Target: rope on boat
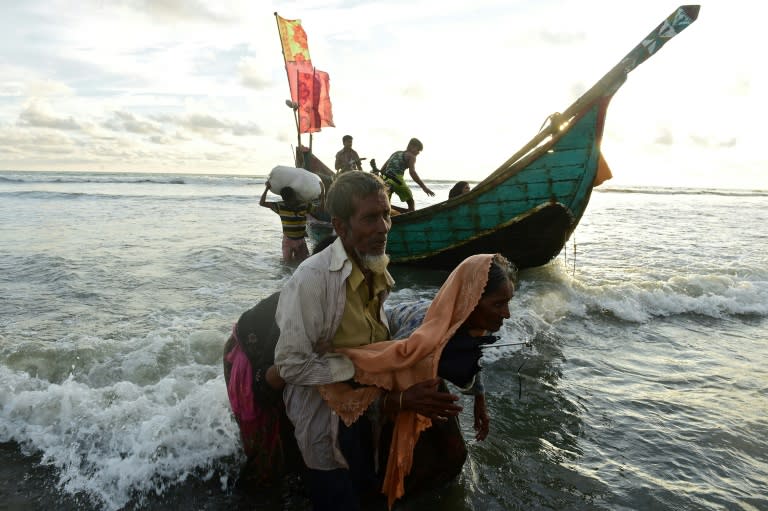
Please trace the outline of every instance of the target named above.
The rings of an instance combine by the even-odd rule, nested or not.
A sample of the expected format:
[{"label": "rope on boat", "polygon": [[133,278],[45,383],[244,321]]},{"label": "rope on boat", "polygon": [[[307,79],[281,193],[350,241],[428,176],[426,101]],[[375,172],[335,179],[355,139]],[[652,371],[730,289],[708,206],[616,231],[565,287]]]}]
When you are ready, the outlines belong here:
[{"label": "rope on boat", "polygon": [[575,278],[576,272],[576,258],[577,248],[575,236],[575,231],[573,234],[573,267],[572,278]]},{"label": "rope on boat", "polygon": [[[573,255],[572,262],[573,260],[572,267],[572,278],[575,278],[576,272],[576,258],[577,248],[575,236],[575,231],[573,234]],[[564,264],[567,270],[568,265],[567,248],[568,246],[566,241],[563,246],[563,250]]]}]

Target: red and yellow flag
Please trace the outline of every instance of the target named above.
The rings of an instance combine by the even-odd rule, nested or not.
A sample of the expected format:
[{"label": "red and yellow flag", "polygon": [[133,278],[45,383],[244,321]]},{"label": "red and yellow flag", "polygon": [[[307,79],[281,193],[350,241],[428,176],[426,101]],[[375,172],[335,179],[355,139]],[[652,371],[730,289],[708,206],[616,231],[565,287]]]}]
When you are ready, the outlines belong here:
[{"label": "red and yellow flag", "polygon": [[287,20],[275,14],[277,21],[285,62],[304,62],[311,63],[306,33],[301,25],[301,20]]},{"label": "red and yellow flag", "polygon": [[334,127],[329,93],[330,81],[328,73],[311,68],[305,72],[298,71],[297,82],[299,133],[306,133],[318,132],[324,127]]},{"label": "red and yellow flag", "polygon": [[301,20],[289,20],[281,17],[275,13],[285,62],[291,96],[291,100],[298,105],[297,113],[299,128],[299,133],[310,133],[319,131],[323,127],[334,126],[333,122],[329,92],[330,83],[328,73],[315,69],[311,62],[306,33],[301,25]]}]

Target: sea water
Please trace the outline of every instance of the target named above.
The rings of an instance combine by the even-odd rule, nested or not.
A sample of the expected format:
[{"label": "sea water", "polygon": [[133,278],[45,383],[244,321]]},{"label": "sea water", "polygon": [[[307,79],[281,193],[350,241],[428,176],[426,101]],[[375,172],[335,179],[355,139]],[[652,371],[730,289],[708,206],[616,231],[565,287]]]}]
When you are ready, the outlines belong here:
[{"label": "sea water", "polygon": [[[222,347],[238,315],[281,287],[293,269],[280,263],[280,222],[274,213],[257,205],[265,178],[249,176],[4,172],[0,173],[0,408],[1,498],[7,506],[28,509],[310,509],[302,494],[246,493],[236,483],[243,459],[237,427],[230,413],[222,371]],[[562,253],[548,265],[523,272],[499,341],[509,345],[486,350],[482,361],[492,426],[487,440],[475,442],[469,400],[461,419],[470,454],[462,474],[454,483],[401,504],[400,509],[493,510],[528,509],[768,509],[768,257],[768,191],[629,188],[596,188],[582,222]],[[447,273],[393,267],[397,283],[391,301],[432,297]],[[428,182],[438,196],[431,200],[415,188],[418,206],[446,197],[452,183]]]}]

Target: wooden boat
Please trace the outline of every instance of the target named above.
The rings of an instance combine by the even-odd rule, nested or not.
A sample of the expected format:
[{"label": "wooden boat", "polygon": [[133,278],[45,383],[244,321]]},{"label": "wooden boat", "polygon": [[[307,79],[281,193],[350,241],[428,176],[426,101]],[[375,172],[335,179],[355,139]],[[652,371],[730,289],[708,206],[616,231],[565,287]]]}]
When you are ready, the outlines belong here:
[{"label": "wooden boat", "polygon": [[552,114],[543,130],[468,193],[423,209],[394,217],[388,241],[388,252],[392,263],[451,269],[471,254],[500,252],[522,269],[546,264],[558,255],[577,226],[587,207],[593,187],[603,178],[599,171],[609,171],[599,152],[607,108],[612,97],[624,82],[628,73],[653,54],[670,39],[697,19],[699,5],[686,5],[678,8],[590,89],[561,113]]}]

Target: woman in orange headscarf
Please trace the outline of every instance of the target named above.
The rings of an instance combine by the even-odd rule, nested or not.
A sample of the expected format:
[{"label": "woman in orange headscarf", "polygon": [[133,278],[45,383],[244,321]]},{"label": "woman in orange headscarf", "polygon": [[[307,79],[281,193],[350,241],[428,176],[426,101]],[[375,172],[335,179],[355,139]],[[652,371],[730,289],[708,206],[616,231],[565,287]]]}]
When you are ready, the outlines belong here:
[{"label": "woman in orange headscarf", "polygon": [[[352,424],[380,396],[383,411],[394,415],[394,426],[382,491],[386,494],[390,506],[405,492],[405,478],[411,471],[415,446],[420,434],[432,425],[432,420],[409,409],[409,399],[405,391],[418,383],[434,379],[441,372],[448,372],[455,377],[478,371],[479,345],[489,341],[485,334],[498,330],[509,315],[508,303],[514,292],[509,262],[499,255],[479,254],[465,259],[450,275],[435,297],[427,312],[423,322],[407,339],[374,343],[363,347],[336,350],[349,356],[356,368],[355,381],[366,386],[354,388],[345,382],[321,386],[320,393],[346,424]],[[476,428],[487,430],[488,421],[483,399],[481,407],[486,419],[478,421],[477,406],[475,410]],[[453,358],[453,367],[446,367],[443,358]]]}]

